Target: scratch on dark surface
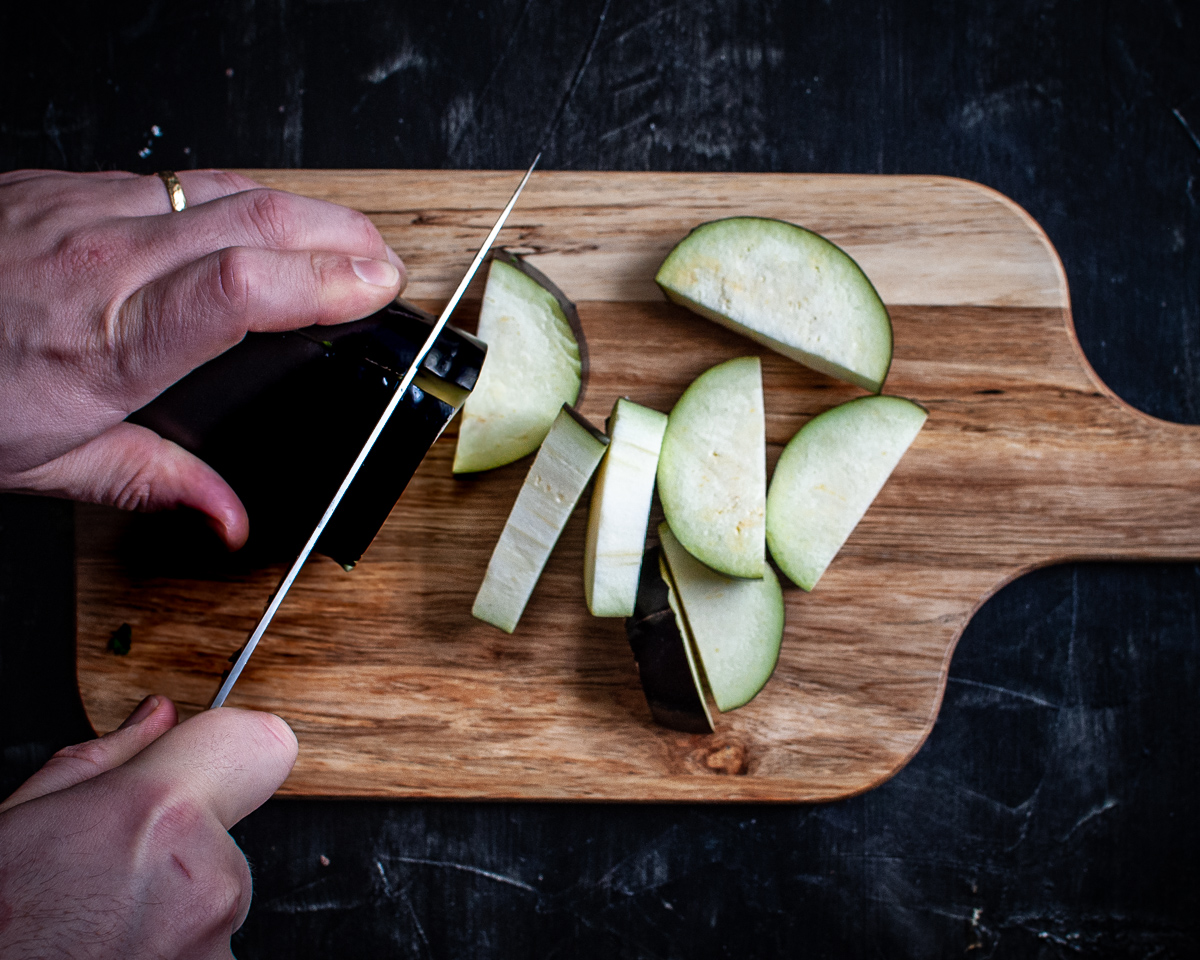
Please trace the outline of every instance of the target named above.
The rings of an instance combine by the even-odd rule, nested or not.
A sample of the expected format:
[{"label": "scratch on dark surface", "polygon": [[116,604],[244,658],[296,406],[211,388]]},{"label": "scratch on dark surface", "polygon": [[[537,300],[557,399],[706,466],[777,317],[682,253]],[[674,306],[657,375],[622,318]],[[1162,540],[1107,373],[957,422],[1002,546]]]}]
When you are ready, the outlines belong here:
[{"label": "scratch on dark surface", "polygon": [[490,74],[474,100],[470,116],[461,122],[454,140],[450,146],[450,154],[455,155],[467,131],[475,126],[479,108],[486,94],[493,84],[515,43],[520,27],[524,20],[533,0],[527,0],[518,15]]},{"label": "scratch on dark surface", "polygon": [[632,24],[613,38],[613,45],[621,45],[634,33],[646,27],[667,14],[684,8],[684,4],[674,4],[663,7]]},{"label": "scratch on dark surface", "polygon": [[321,901],[294,903],[273,901],[256,908],[264,912],[294,915],[300,914],[350,910],[362,906],[363,901],[359,899],[345,900],[338,898],[329,898]]},{"label": "scratch on dark surface", "polygon": [[271,913],[300,914],[349,909],[360,905],[363,901],[357,897],[348,901],[332,895],[308,900],[307,895],[328,886],[328,877],[322,877],[292,889],[281,895],[274,897],[255,908]]},{"label": "scratch on dark surface", "polygon": [[286,108],[282,135],[285,163],[293,167],[303,166],[303,116],[302,101],[304,78],[304,70],[301,66],[289,78],[286,89]]},{"label": "scratch on dark surface", "polygon": [[1028,98],[1033,86],[1027,81],[1021,81],[983,96],[969,100],[959,110],[960,123],[963,130],[971,131],[983,124],[1006,120],[1015,112],[1019,103]]},{"label": "scratch on dark surface", "polygon": [[404,890],[401,890],[401,895],[411,917],[418,934],[427,951],[431,951],[431,945],[410,898]]},{"label": "scratch on dark surface", "polygon": [[376,85],[381,83],[398,72],[408,69],[422,69],[428,64],[425,56],[412,48],[407,37],[401,49],[363,75],[363,79],[367,82]]},{"label": "scratch on dark surface", "polygon": [[443,861],[431,859],[396,856],[392,856],[387,859],[403,863],[440,867],[469,873],[518,888],[540,896],[540,891],[532,886],[514,878],[471,865],[450,861]]},{"label": "scratch on dark surface", "polygon": [[615,890],[628,896],[647,890],[655,890],[667,883],[669,878],[669,858],[664,856],[663,847],[668,845],[675,835],[675,829],[671,828],[615,864],[598,879],[597,886],[602,889]]},{"label": "scratch on dark surface", "polygon": [[1200,150],[1200,139],[1184,117],[1179,109],[1175,108],[1171,111],[1187,133],[1197,150]]},{"label": "scratch on dark surface", "polygon": [[623,103],[635,102],[638,97],[643,94],[649,94],[662,83],[660,76],[655,73],[647,74],[642,72],[617,84],[613,87],[612,93],[614,104],[620,109]]},{"label": "scratch on dark surface", "polygon": [[1117,806],[1119,801],[1112,798],[1108,798],[1101,804],[1094,807],[1077,820],[1070,830],[1062,837],[1062,841],[1066,841],[1079,829],[1094,818],[1101,815]]},{"label": "scratch on dark surface", "polygon": [[391,894],[391,889],[389,880],[381,862],[377,858],[375,865],[383,883],[385,895],[390,896]]},{"label": "scratch on dark surface", "polygon": [[53,101],[49,101],[44,114],[43,125],[43,132],[57,150],[64,164],[67,162],[66,153],[62,143],[58,117]]},{"label": "scratch on dark surface", "polygon": [[1041,786],[1040,782],[1031,794],[1015,806],[971,788],[961,783],[954,783],[954,791],[961,795],[965,795],[981,802],[998,812],[1021,817],[1027,820],[1031,816],[1034,804],[1038,796]]},{"label": "scratch on dark surface", "polygon": [[1001,686],[983,682],[953,677],[949,677],[947,682],[967,686],[984,689],[1015,698],[1031,702],[1035,704],[1053,709],[1059,709],[1059,705],[1030,694],[1024,693]]},{"label": "scratch on dark surface", "polygon": [[392,885],[381,861],[376,858],[375,866],[383,885],[384,898],[392,902],[397,896],[401,899],[409,914],[419,937],[424,946],[427,954],[431,949],[429,940],[405,886],[393,891]]},{"label": "scratch on dark surface", "polygon": [[[585,930],[594,935],[607,934],[620,944],[631,949],[621,955],[634,956],[648,960],[658,960],[662,955],[631,935],[629,929],[616,927],[609,923],[597,923],[584,914],[576,911],[570,911],[570,916]],[[578,943],[564,940],[554,946],[545,954],[546,960],[565,955],[575,958],[579,953]]]},{"label": "scratch on dark surface", "polygon": [[611,0],[606,0],[597,19],[596,25],[584,56],[567,90],[539,139],[539,146],[543,151],[547,149],[562,117],[590,64],[611,5]]},{"label": "scratch on dark surface", "polygon": [[630,120],[616,127],[606,130],[599,138],[602,143],[627,133],[630,129],[637,129],[643,127],[650,122],[651,117],[655,116],[653,112],[645,112]]}]

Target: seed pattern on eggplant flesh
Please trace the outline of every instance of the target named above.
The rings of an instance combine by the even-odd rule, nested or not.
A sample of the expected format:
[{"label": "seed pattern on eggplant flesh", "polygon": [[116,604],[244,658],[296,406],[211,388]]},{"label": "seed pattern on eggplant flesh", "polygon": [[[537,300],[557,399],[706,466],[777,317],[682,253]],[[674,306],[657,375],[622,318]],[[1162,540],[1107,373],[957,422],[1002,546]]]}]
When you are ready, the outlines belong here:
[{"label": "seed pattern on eggplant flesh", "polygon": [[464,405],[453,467],[455,474],[479,472],[502,466],[534,452],[545,438],[562,404],[577,404],[582,394],[586,352],[576,308],[546,277],[516,258],[502,254],[492,257],[480,313],[478,335],[490,348],[476,388]]},{"label": "seed pattern on eggplant flesh", "polygon": [[725,575],[750,579],[761,579],[765,564],[765,513],[766,479],[764,410],[760,359],[756,356],[735,358],[706,370],[687,388],[671,412],[659,460],[658,489],[666,519],[680,542],[700,561]]},{"label": "seed pattern on eggplant flesh", "polygon": [[564,404],[533,463],[495,547],[472,610],[473,615],[509,633],[514,631],[546,563],[577,503],[600,462],[609,439],[570,407]]},{"label": "seed pattern on eggplant flesh", "polygon": [[876,393],[880,392],[892,359],[893,333],[888,311],[865,273],[847,253],[819,234],[783,221],[756,217],[737,217],[701,224],[674,248],[662,264],[655,280],[669,299],[813,369]]}]

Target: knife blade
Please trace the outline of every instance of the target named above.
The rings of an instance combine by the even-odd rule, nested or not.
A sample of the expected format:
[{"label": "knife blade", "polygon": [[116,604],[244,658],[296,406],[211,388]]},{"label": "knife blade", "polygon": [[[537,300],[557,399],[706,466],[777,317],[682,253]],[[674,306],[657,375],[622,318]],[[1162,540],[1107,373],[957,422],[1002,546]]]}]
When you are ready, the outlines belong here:
[{"label": "knife blade", "polygon": [[410,387],[426,356],[436,341],[475,275],[507,219],[540,159],[539,152],[495,222],[458,285],[408,369],[316,526],[271,597],[264,613],[223,679],[219,689],[210,705],[210,709],[222,706],[333,515],[389,420]]}]

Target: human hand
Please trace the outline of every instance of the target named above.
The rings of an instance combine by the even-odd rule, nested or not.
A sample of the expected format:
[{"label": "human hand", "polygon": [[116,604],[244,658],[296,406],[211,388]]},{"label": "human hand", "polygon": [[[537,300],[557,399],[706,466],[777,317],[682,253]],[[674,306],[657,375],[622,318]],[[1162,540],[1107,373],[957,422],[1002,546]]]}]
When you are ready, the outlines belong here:
[{"label": "human hand", "polygon": [[287,776],[296,758],[296,740],[287,725],[274,715],[224,708],[207,711],[177,725],[175,708],[167,698],[147,698],[117,732],[59,752],[0,807],[0,956],[6,958],[231,958],[230,937],[243,923],[250,904],[251,878],[247,861],[226,830],[264,802]]},{"label": "human hand", "polygon": [[275,331],[355,320],[382,308],[396,296],[406,281],[403,264],[364,215],[333,204],[263,188],[243,176],[215,171],[180,172],[188,209],[172,213],[160,178],[115,172],[80,174],[45,171],[0,173],[0,465],[0,489],[50,494],[137,510],[186,506],[200,510],[232,549],[244,544],[249,530],[245,510],[233,490],[204,462],[147,429],[122,420],[195,367],[235,345],[248,331]]}]

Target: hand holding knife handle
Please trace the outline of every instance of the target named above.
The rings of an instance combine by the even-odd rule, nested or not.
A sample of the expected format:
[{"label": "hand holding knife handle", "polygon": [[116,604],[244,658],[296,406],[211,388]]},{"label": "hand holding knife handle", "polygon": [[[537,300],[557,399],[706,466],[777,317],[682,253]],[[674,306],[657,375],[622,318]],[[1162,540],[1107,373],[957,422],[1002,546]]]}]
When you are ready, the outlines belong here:
[{"label": "hand holding knife handle", "polygon": [[488,234],[469,267],[401,381],[389,402],[312,533],[273,594],[264,613],[228,672],[210,706],[214,708],[222,706],[306,561],[386,425],[411,385],[425,358],[445,326],[502,228],[540,159],[539,152]]}]

